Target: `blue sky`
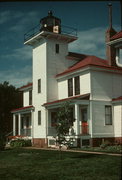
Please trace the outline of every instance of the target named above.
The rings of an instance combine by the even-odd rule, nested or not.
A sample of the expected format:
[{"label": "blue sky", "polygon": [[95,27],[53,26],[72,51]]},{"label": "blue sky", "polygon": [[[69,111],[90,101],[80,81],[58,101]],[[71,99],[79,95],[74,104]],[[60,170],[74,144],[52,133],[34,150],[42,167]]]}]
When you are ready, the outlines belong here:
[{"label": "blue sky", "polygon": [[39,24],[40,19],[46,16],[49,10],[53,11],[54,15],[62,20],[62,24],[76,28],[78,32],[78,40],[70,44],[69,51],[82,53],[85,54],[95,55],[105,59],[105,32],[108,26],[108,2],[112,2],[113,8],[113,27],[118,31],[120,31],[120,1],[105,1],[103,2],[99,1],[95,1],[90,2],[86,1],[61,1],[45,1],[39,2],[33,1],[31,2],[1,2],[0,5],[0,67],[0,83],[8,81],[15,86],[19,87],[31,81],[32,75],[32,54],[31,47],[24,46],[24,34],[30,29]]}]

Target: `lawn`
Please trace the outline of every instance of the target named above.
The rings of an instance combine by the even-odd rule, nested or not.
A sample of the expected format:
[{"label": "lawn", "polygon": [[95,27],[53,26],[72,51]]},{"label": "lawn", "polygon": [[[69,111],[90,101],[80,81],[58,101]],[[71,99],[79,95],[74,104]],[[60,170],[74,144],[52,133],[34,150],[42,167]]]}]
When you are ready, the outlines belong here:
[{"label": "lawn", "polygon": [[105,152],[110,153],[121,154],[122,152],[122,146],[120,145],[114,146],[116,145],[112,146],[106,146],[105,148],[97,147],[89,147],[75,148],[73,149],[84,151],[100,152]]},{"label": "lawn", "polygon": [[0,152],[0,180],[119,180],[121,179],[120,175],[121,167],[121,159],[122,158],[113,156],[105,155],[97,155],[81,153],[67,152],[62,152],[62,159],[59,159],[59,152],[57,151],[33,149],[25,149],[22,148],[18,149],[10,149]]}]

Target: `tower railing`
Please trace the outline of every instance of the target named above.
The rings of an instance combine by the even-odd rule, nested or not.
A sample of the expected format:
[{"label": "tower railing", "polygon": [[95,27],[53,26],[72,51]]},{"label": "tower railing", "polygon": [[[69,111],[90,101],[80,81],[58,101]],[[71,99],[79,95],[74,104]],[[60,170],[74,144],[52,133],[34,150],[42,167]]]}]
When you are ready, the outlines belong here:
[{"label": "tower railing", "polygon": [[[40,28],[41,30],[41,26],[39,23],[38,25],[32,28],[24,34],[24,42],[25,42],[33,37],[41,32]],[[75,28],[63,25],[61,27],[61,33],[60,34],[68,35],[73,36],[77,36],[77,29]]]}]

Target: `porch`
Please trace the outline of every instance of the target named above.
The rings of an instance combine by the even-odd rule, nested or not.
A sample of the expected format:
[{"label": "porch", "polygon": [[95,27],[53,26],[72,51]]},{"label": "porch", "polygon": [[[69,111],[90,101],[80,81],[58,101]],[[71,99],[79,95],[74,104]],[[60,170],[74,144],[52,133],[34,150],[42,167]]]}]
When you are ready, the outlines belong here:
[{"label": "porch", "polygon": [[[80,140],[82,143],[82,139],[90,139],[91,135],[91,129],[90,112],[90,104],[88,96],[83,97],[79,96],[75,97],[77,98],[72,98],[70,101],[70,106],[72,110],[72,116],[74,120],[73,124],[70,130],[69,131],[69,135],[67,136],[73,137],[77,140],[75,141]],[[51,102],[53,103],[46,104],[47,114],[48,114],[47,117],[47,136],[49,139],[55,136],[56,134],[56,127],[55,129],[56,121],[56,115],[59,109],[62,105],[64,102],[60,101]]]},{"label": "porch", "polygon": [[29,137],[32,137],[32,122],[33,110],[34,110],[33,106],[27,106],[29,107],[25,107],[17,109],[12,111],[13,115],[13,136]]}]

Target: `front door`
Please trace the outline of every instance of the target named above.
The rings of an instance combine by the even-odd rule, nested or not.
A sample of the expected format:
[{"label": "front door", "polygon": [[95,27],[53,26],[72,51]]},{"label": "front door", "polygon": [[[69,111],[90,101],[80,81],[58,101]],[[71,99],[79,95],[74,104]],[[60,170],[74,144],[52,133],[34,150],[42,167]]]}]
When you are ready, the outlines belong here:
[{"label": "front door", "polygon": [[82,135],[87,134],[88,134],[88,121],[87,112],[87,108],[83,108],[82,110],[81,108],[81,134],[84,134]]}]

